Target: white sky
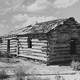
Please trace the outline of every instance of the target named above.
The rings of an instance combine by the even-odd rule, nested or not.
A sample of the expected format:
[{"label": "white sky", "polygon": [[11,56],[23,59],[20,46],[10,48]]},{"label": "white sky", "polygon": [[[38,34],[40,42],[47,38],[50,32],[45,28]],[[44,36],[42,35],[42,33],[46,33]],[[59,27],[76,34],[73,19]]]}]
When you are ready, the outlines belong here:
[{"label": "white sky", "polygon": [[17,28],[24,27],[29,24],[34,24],[36,22],[41,22],[54,19],[58,18],[71,17],[69,16],[77,18],[75,19],[79,21],[80,21],[80,1],[78,0],[0,0],[0,35],[2,35],[8,33],[8,32]]}]

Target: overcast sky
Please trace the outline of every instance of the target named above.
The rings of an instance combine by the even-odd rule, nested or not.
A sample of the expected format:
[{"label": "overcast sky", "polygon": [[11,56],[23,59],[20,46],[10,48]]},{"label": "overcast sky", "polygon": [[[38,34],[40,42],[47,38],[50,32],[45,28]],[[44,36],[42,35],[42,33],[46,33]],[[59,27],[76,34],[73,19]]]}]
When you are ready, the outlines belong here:
[{"label": "overcast sky", "polygon": [[80,21],[80,1],[78,0],[0,0],[0,35],[6,34],[7,33],[13,30],[19,28],[27,26],[25,25],[33,24],[37,22],[41,22],[54,19],[59,18],[63,18],[72,16],[76,18],[76,21],[77,19],[79,23]]}]

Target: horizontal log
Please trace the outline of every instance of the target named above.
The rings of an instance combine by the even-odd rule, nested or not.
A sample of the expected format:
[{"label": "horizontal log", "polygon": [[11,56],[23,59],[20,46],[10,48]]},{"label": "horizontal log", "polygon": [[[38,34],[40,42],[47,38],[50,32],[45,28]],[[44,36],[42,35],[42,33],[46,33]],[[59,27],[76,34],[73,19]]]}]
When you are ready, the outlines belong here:
[{"label": "horizontal log", "polygon": [[56,47],[54,48],[59,47],[70,47],[70,45],[66,44],[56,44],[52,43],[47,45],[49,46],[47,47]]},{"label": "horizontal log", "polygon": [[35,42],[45,42],[43,43],[49,42],[47,40],[43,40],[33,39],[30,41]]},{"label": "horizontal log", "polygon": [[61,47],[57,48],[59,47],[55,48],[52,49],[56,50],[70,50],[70,47],[65,47],[67,48],[63,47],[65,48],[59,48]]},{"label": "horizontal log", "polygon": [[5,50],[1,49],[0,51],[8,51],[4,49]]},{"label": "horizontal log", "polygon": [[29,37],[18,37],[18,39],[27,39]]},{"label": "horizontal log", "polygon": [[19,43],[19,45],[28,45],[28,43]]},{"label": "horizontal log", "polygon": [[[32,48],[37,49],[47,49],[47,47],[45,46],[40,46],[36,45],[38,46],[32,46]],[[24,49],[28,48],[28,45],[20,45],[20,48],[26,48]]]},{"label": "horizontal log", "polygon": [[8,45],[5,43],[1,43],[1,45]]},{"label": "horizontal log", "polygon": [[0,49],[6,49],[8,48],[3,48],[3,47]]},{"label": "horizontal log", "polygon": [[32,42],[32,44],[47,44],[47,42]]},{"label": "horizontal log", "polygon": [[23,49],[27,49],[29,47],[27,46],[19,46],[19,50],[20,48]]},{"label": "horizontal log", "polygon": [[55,44],[54,47],[70,47],[70,44]]},{"label": "horizontal log", "polygon": [[47,44],[41,43],[32,43],[32,45],[37,45],[40,46],[38,45],[47,46]]},{"label": "horizontal log", "polygon": [[7,48],[7,46],[1,46],[1,48]]},{"label": "horizontal log", "polygon": [[54,52],[56,53],[52,52],[54,53],[49,53],[47,54],[52,56],[53,54],[54,56],[61,55],[70,55],[70,52]]},{"label": "horizontal log", "polygon": [[28,55],[19,54],[19,56],[30,58],[39,60],[43,61],[47,61],[47,58],[41,57],[36,56]]},{"label": "horizontal log", "polygon": [[29,51],[41,52],[43,52],[41,50],[31,49],[24,49],[20,48],[20,50]]},{"label": "horizontal log", "polygon": [[55,50],[58,50],[56,49],[61,50],[70,50],[70,47],[51,47]]},{"label": "horizontal log", "polygon": [[20,50],[30,51],[41,52],[46,52],[46,49],[39,49],[31,48],[23,49],[25,48],[20,48]]},{"label": "horizontal log", "polygon": [[17,47],[10,47],[10,49],[17,49]]},{"label": "horizontal log", "polygon": [[27,43],[27,41],[21,40],[23,41],[19,41],[19,43]]},{"label": "horizontal log", "polygon": [[[32,49],[37,50],[47,50],[47,48],[43,47],[45,48],[41,47],[42,48],[38,47],[33,47],[32,45],[32,48],[30,49]],[[23,50],[28,49],[29,49],[31,48],[26,47],[28,46],[24,46],[20,47],[20,49],[25,49]]]},{"label": "horizontal log", "polygon": [[17,46],[10,46],[10,48],[17,48]]},{"label": "horizontal log", "polygon": [[57,55],[52,55],[49,57],[54,57],[58,58],[59,57],[71,57],[71,55],[69,54],[63,54],[59,55],[61,54],[55,54]]},{"label": "horizontal log", "polygon": [[66,61],[72,60],[72,58],[70,57],[66,58],[58,58],[52,59],[48,61],[49,63],[51,62],[55,63],[54,62]]},{"label": "horizontal log", "polygon": [[20,39],[18,40],[22,42],[23,41],[27,42],[27,39]]},{"label": "horizontal log", "polygon": [[14,53],[15,52],[16,54],[16,51],[10,51],[10,53]]},{"label": "horizontal log", "polygon": [[27,53],[34,53],[39,54],[37,53],[42,54],[46,54],[46,52],[37,51],[33,51],[25,50],[19,50],[20,53],[24,53],[22,52]]},{"label": "horizontal log", "polygon": [[17,42],[17,40],[10,40],[10,42]]},{"label": "horizontal log", "polygon": [[10,50],[10,52],[16,52],[16,50]]},{"label": "horizontal log", "polygon": [[13,39],[9,41],[11,42],[18,41],[14,39]]},{"label": "horizontal log", "polygon": [[17,42],[11,42],[10,45],[14,45],[13,44],[17,45]]},{"label": "horizontal log", "polygon": [[20,51],[20,54],[26,54],[24,55],[28,54],[26,55],[31,55],[43,57],[47,57],[47,54],[38,53],[30,52],[23,52],[21,53]]},{"label": "horizontal log", "polygon": [[70,52],[70,49],[56,49],[52,50],[55,52]]}]

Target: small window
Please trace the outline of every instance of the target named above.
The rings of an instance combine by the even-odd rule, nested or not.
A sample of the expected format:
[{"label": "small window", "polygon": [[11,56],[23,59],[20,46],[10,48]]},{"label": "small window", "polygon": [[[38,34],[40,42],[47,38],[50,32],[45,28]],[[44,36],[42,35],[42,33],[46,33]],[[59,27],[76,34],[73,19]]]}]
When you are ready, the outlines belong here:
[{"label": "small window", "polygon": [[32,48],[32,42],[30,38],[29,37],[27,41],[28,43],[28,48]]}]

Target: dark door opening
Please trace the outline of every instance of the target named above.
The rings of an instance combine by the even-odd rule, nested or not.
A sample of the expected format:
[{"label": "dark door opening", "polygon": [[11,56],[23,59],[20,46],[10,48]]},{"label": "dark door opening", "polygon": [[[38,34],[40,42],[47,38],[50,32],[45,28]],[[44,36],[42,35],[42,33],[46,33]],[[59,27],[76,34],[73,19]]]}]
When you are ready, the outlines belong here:
[{"label": "dark door opening", "polygon": [[77,39],[73,39],[75,38],[71,39],[70,44],[70,54],[72,55],[76,55],[77,54],[76,51],[76,43]]},{"label": "dark door opening", "polygon": [[28,48],[32,48],[32,42],[30,38],[29,37],[27,41],[28,43]]}]

